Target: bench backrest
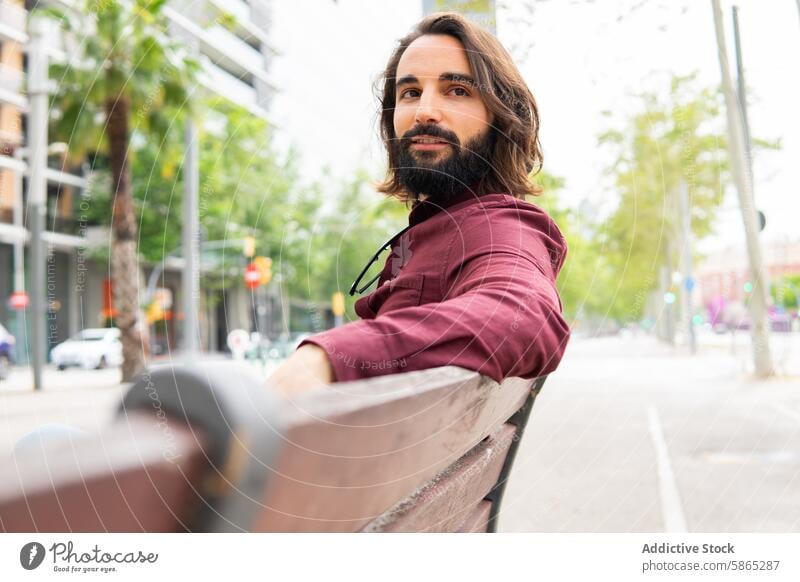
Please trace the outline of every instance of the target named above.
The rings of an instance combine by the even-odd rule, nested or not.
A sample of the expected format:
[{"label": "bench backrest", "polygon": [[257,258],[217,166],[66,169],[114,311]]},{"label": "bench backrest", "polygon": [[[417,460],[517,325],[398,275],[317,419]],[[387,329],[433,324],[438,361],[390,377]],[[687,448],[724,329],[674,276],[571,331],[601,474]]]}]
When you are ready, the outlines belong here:
[{"label": "bench backrest", "polygon": [[514,378],[498,384],[471,371],[448,367],[334,385],[300,393],[291,399],[279,399],[258,380],[229,365],[186,363],[148,372],[125,396],[116,422],[100,436],[51,444],[0,463],[5,478],[0,485],[0,529],[15,531],[494,531],[505,482],[534,398],[545,381]]}]

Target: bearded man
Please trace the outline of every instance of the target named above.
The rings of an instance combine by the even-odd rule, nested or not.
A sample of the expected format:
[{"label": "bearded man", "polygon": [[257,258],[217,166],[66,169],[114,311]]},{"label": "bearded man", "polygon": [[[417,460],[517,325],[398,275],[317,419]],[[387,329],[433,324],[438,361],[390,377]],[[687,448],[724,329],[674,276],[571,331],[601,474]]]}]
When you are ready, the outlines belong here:
[{"label": "bearded man", "polygon": [[561,360],[570,334],[555,283],[566,256],[566,243],[555,222],[542,210],[524,199],[539,193],[529,177],[541,168],[538,110],[533,96],[506,50],[490,32],[454,13],[438,13],[425,18],[397,46],[383,73],[381,131],[388,155],[388,173],[378,190],[410,205],[409,226],[386,244],[393,249],[379,275],[369,282],[356,281],[350,293],[363,292],[377,279],[377,287],[354,304],[360,320],[311,336],[274,372],[270,383],[286,392],[318,385],[448,365],[471,369],[499,381],[510,376],[529,378],[550,374]]}]

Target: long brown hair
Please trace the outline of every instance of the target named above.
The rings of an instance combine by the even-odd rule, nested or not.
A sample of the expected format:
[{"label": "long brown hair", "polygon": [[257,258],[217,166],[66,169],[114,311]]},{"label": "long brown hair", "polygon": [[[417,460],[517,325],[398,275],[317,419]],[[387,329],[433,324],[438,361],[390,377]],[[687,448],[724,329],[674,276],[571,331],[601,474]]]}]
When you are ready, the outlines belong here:
[{"label": "long brown hair", "polygon": [[476,194],[507,193],[518,198],[538,194],[542,191],[528,177],[541,169],[543,160],[538,134],[539,120],[535,99],[509,54],[496,37],[482,27],[469,21],[457,13],[445,12],[430,15],[421,20],[413,30],[399,41],[378,83],[384,85],[377,93],[381,104],[380,121],[380,134],[388,153],[388,168],[385,180],[376,185],[378,191],[406,202],[416,200],[398,181],[394,169],[397,165],[392,145],[396,138],[393,119],[396,102],[396,73],[400,59],[410,44],[423,35],[442,34],[454,37],[463,45],[478,89],[487,108],[494,116],[494,122],[490,130],[495,133],[490,159],[490,169],[480,181]]}]

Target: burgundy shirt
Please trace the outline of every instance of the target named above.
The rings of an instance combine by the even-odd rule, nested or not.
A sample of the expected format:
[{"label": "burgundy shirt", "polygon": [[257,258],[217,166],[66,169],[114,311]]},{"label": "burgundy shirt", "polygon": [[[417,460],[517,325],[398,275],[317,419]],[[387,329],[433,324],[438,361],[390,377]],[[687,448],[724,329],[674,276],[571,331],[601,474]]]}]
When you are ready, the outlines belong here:
[{"label": "burgundy shirt", "polygon": [[375,290],[357,301],[354,308],[361,320],[316,334],[301,342],[315,344],[326,350],[338,382],[449,365],[475,370],[498,381],[511,376],[530,378],[545,375],[557,369],[571,332],[561,314],[562,304],[554,283],[566,256],[567,244],[553,220],[539,207],[506,194],[495,193],[478,196],[468,189],[445,204],[421,201],[409,213],[410,228],[393,243],[392,253],[387,259]]}]

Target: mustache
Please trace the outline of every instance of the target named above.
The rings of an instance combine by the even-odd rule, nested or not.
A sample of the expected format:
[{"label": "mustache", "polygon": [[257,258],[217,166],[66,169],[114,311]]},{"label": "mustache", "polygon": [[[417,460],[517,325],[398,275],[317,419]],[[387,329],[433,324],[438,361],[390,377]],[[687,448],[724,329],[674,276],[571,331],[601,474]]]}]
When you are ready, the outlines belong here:
[{"label": "mustache", "polygon": [[441,139],[456,147],[460,147],[460,142],[456,134],[433,124],[422,124],[414,127],[405,133],[400,140],[400,145],[405,148],[409,148],[412,138],[422,135],[426,135]]}]

